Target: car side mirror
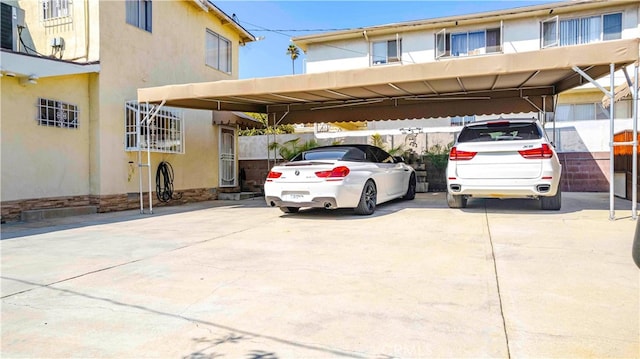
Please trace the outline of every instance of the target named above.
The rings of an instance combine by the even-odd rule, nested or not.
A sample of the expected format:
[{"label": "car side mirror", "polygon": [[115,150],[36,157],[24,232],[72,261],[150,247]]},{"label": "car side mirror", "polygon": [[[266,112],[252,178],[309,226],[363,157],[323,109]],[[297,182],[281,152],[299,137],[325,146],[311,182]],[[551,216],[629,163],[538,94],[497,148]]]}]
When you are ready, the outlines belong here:
[{"label": "car side mirror", "polygon": [[393,156],[394,162],[397,163],[404,163],[405,161],[406,160],[402,157],[404,156]]}]

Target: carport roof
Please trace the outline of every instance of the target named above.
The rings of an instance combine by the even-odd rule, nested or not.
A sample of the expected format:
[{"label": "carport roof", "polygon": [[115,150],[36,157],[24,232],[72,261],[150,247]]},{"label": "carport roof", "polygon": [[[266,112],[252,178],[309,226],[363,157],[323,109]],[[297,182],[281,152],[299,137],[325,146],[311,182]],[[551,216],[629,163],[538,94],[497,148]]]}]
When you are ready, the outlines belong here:
[{"label": "carport roof", "polygon": [[552,96],[587,82],[574,68],[579,68],[595,80],[610,73],[610,63],[618,69],[638,61],[640,39],[627,39],[582,45],[550,48],[529,52],[487,55],[461,58],[449,58],[427,63],[382,66],[349,70],[276,77],[184,84],[137,89],[139,102],[160,103],[164,101],[167,106],[226,111],[269,113],[282,123],[346,122],[361,121],[527,112],[553,109]]}]

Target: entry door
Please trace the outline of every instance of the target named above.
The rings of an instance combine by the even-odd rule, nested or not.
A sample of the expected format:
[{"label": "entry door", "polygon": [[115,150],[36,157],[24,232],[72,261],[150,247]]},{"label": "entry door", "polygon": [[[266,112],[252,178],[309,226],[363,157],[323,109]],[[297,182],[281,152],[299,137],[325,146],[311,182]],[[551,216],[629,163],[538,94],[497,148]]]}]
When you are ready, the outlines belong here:
[{"label": "entry door", "polygon": [[219,151],[220,155],[219,162],[219,169],[220,187],[233,187],[237,186],[237,178],[236,157],[235,134],[235,129],[232,128],[220,127],[220,144]]}]

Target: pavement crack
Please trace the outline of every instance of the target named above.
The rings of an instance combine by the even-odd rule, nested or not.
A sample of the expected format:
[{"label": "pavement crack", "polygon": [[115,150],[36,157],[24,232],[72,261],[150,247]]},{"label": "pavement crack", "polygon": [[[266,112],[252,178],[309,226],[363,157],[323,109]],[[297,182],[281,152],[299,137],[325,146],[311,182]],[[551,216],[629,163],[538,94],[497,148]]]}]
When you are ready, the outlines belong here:
[{"label": "pavement crack", "polygon": [[506,344],[507,353],[507,357],[511,358],[509,339],[504,310],[503,305],[500,283],[498,272],[495,252],[494,245],[492,237],[491,230],[489,223],[489,218],[485,200],[484,207],[485,219],[489,241],[491,249],[491,255],[493,266],[496,286],[499,303],[504,335]]}]

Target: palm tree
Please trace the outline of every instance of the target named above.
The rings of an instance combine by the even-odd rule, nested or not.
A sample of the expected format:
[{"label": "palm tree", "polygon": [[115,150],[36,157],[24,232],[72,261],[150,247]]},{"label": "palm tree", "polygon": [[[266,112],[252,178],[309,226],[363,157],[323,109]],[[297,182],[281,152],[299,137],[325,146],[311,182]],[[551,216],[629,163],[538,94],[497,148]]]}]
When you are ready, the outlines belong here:
[{"label": "palm tree", "polygon": [[299,50],[294,44],[290,44],[288,47],[286,54],[290,56],[292,60],[292,73],[295,74],[295,72],[294,61],[298,58],[300,54]]}]

